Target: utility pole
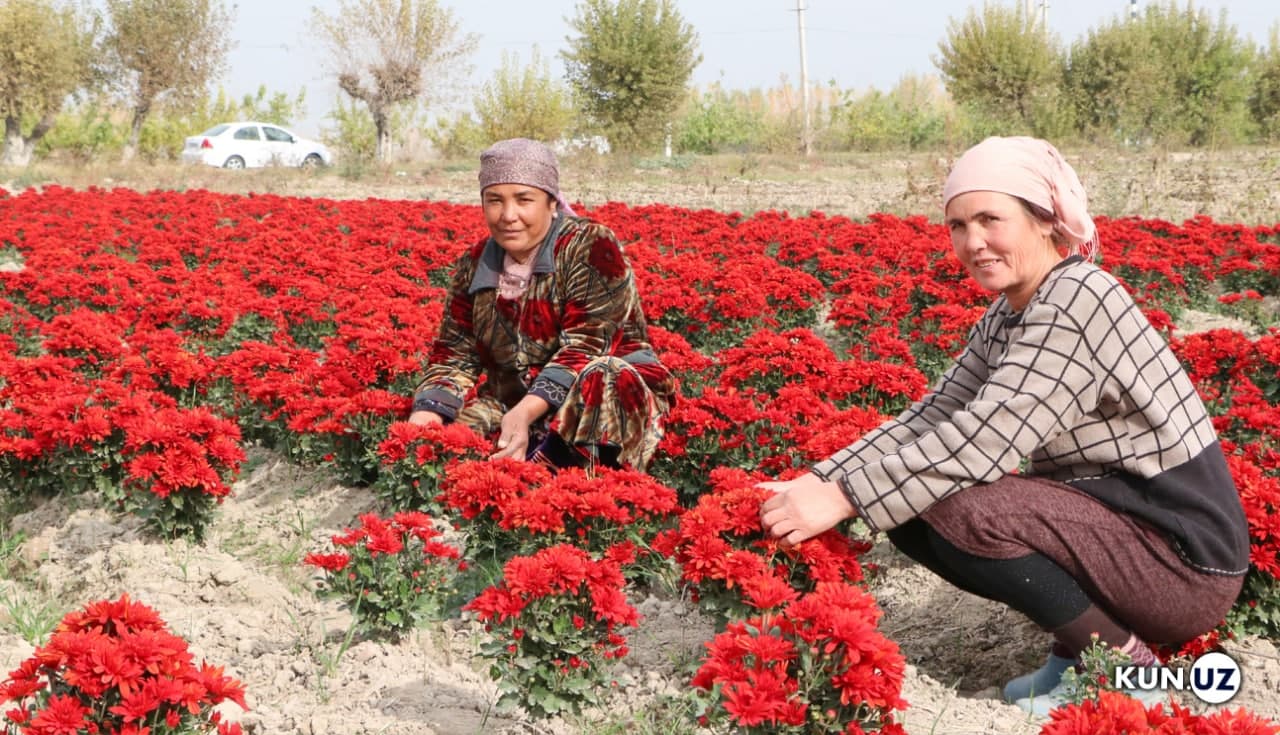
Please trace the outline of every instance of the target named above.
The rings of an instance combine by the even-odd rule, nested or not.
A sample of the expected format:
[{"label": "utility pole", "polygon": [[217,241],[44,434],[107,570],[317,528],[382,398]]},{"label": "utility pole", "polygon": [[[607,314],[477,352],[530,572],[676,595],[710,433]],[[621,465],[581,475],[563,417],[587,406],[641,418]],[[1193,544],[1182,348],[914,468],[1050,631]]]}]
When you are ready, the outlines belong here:
[{"label": "utility pole", "polygon": [[810,98],[809,93],[804,15],[805,9],[804,0],[796,0],[796,9],[798,24],[800,58],[801,62],[800,84],[801,88],[802,112],[803,125],[802,134],[802,149],[805,156],[811,155],[812,150],[811,137]]},{"label": "utility pole", "polygon": [[1048,36],[1048,28],[1049,30],[1048,20],[1049,0],[1042,0],[1041,5],[1041,26],[1044,33]]}]

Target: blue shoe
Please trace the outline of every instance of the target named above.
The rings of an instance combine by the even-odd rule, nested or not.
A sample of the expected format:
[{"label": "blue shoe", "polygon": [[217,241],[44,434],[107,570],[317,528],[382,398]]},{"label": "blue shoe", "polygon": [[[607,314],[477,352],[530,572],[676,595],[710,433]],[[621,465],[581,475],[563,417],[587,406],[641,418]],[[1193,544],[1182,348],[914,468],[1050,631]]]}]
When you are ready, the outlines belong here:
[{"label": "blue shoe", "polygon": [[1034,694],[1044,694],[1057,687],[1061,680],[1062,674],[1077,663],[1075,658],[1066,658],[1050,653],[1044,665],[1035,671],[1018,677],[1008,682],[1003,689],[1003,698],[1005,702],[1013,703],[1030,697]]},{"label": "blue shoe", "polygon": [[[1060,683],[1042,694],[1034,693],[1027,697],[1018,699],[1013,703],[1029,714],[1046,718],[1052,710],[1065,705],[1069,701],[1065,684]],[[1115,691],[1135,699],[1142,703],[1144,707],[1149,708],[1158,704],[1169,704],[1169,693],[1161,689],[1120,689]]]}]

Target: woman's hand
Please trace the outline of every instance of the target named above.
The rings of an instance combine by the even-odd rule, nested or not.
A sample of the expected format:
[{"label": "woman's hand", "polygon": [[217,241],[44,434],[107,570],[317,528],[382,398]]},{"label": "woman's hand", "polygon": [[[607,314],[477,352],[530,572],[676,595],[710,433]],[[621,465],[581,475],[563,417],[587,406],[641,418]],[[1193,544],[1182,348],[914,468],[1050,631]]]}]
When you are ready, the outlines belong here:
[{"label": "woman's hand", "polygon": [[522,412],[512,409],[503,415],[500,426],[500,434],[496,444],[497,451],[490,455],[490,459],[497,459],[507,457],[522,461],[526,459],[528,450],[530,421],[525,418]]},{"label": "woman's hand", "polygon": [[789,481],[758,483],[758,487],[774,491],[775,495],[764,502],[761,507],[761,523],[766,532],[778,539],[786,546],[792,546],[832,528],[840,522],[855,515],[855,510],[836,482],[825,482],[811,472]]},{"label": "woman's hand", "polygon": [[545,400],[535,395],[529,394],[504,414],[501,420],[499,437],[496,443],[497,451],[490,455],[490,459],[509,457],[521,461],[527,458],[529,441],[530,425],[549,410],[550,406]]},{"label": "woman's hand", "polygon": [[408,419],[409,423],[420,426],[437,425],[443,425],[444,421],[443,417],[435,412],[424,410],[419,410],[411,413]]}]

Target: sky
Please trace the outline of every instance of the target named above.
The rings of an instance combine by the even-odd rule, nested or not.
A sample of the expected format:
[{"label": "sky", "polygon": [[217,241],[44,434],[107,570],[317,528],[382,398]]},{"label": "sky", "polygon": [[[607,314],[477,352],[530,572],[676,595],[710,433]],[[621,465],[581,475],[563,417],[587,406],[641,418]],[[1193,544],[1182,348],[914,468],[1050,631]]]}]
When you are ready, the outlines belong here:
[{"label": "sky", "polygon": [[[890,89],[906,74],[936,74],[933,60],[950,18],[963,18],[971,3],[960,0],[803,0],[809,82],[818,85],[833,81],[842,89]],[[228,71],[219,84],[235,97],[256,91],[260,85],[295,96],[302,87],[306,90],[306,115],[292,125],[298,134],[319,135],[340,92],[325,66],[322,50],[307,28],[313,7],[333,14],[338,0],[276,0],[272,2],[236,2]],[[793,86],[801,79],[796,0],[675,0],[679,11],[698,33],[702,61],[693,74],[693,84],[704,86],[716,82],[733,89],[776,86],[785,77]],[[575,0],[438,0],[452,11],[462,31],[477,36],[477,46],[469,58],[470,74],[460,75],[462,90],[477,89],[498,70],[504,50],[528,60],[535,45],[558,77],[564,73],[558,53],[565,48]],[[1047,7],[1049,29],[1067,44],[1084,36],[1088,30],[1127,14],[1131,0],[1054,0]],[[1260,45],[1268,43],[1270,30],[1280,19],[1280,0],[1195,0],[1194,5],[1216,14],[1225,9],[1228,22]],[[465,102],[454,102],[453,109],[466,108]]]}]

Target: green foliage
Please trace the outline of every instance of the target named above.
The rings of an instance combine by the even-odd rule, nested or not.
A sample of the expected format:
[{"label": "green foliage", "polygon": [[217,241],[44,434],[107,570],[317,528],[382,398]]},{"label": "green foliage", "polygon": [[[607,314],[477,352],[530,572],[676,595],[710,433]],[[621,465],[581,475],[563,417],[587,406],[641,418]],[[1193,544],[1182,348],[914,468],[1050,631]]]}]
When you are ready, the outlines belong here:
[{"label": "green foliage", "polygon": [[463,113],[451,118],[439,118],[426,131],[426,136],[437,152],[447,159],[457,159],[466,158],[474,160],[489,143],[480,123],[470,113]]},{"label": "green foliage", "polygon": [[905,76],[888,94],[873,89],[863,94],[844,93],[840,105],[832,109],[827,138],[823,145],[838,149],[868,151],[898,149],[915,150],[938,146],[944,142],[952,106],[944,91],[938,87],[936,77]]},{"label": "green foliage", "polygon": [[569,39],[569,49],[563,53],[567,77],[588,118],[602,129],[613,149],[630,152],[652,150],[664,137],[678,107],[684,99],[692,71],[700,61],[695,30],[685,22],[671,0],[581,0],[570,23],[577,36]]},{"label": "green foliage", "polygon": [[475,109],[484,138],[489,142],[516,137],[522,137],[549,142],[558,140],[569,131],[573,123],[575,113],[569,90],[552,77],[547,60],[541,57],[535,45],[528,63],[522,63],[517,55],[504,52],[501,66],[493,78],[482,87],[475,101]]},{"label": "green foliage", "polygon": [[[677,152],[706,154],[728,152],[795,153],[800,143],[802,126],[799,90],[787,85],[768,89],[728,90],[717,83],[705,90],[692,90],[673,124],[673,147]],[[817,90],[819,101],[813,106],[819,113],[824,110],[823,99],[837,99],[840,91],[833,86]]]},{"label": "green foliage", "polygon": [[728,151],[743,151],[755,149],[765,123],[763,113],[749,108],[743,92],[725,90],[717,82],[704,92],[694,91],[688,98],[684,113],[674,122],[673,147],[678,152],[710,154]]},{"label": "green foliage", "polygon": [[1090,646],[1081,652],[1079,668],[1069,667],[1062,678],[1066,703],[1080,704],[1087,700],[1096,701],[1101,691],[1115,691],[1116,687],[1111,682],[1117,667],[1131,664],[1131,658],[1117,648],[1100,641],[1099,637],[1096,633],[1092,635]]},{"label": "green foliage", "polygon": [[1009,120],[1011,132],[1030,132],[1042,135],[1042,120],[1056,112],[1063,61],[1061,45],[1055,36],[1048,34],[1023,12],[998,5],[985,5],[981,13],[971,8],[963,20],[950,19],[946,37],[939,45],[939,55],[934,58],[948,91],[958,103],[971,103],[985,113]]},{"label": "green foliage", "polygon": [[20,588],[0,586],[0,607],[6,614],[7,622],[3,627],[15,633],[32,646],[44,645],[62,617],[62,612],[58,605],[58,601],[44,594],[25,592]]},{"label": "green foliage", "polygon": [[36,151],[40,156],[47,156],[55,151],[67,153],[73,160],[86,162],[106,153],[120,151],[125,143],[122,127],[112,122],[110,108],[95,100],[65,109],[58,114],[50,131],[38,144]]},{"label": "green foliage", "polygon": [[354,100],[350,101],[345,98],[339,98],[326,118],[334,123],[334,127],[325,131],[323,135],[324,140],[342,152],[340,160],[349,163],[355,161],[373,161],[377,152],[377,132],[372,118],[367,109],[360,106]]},{"label": "green foliage", "polygon": [[1265,142],[1274,142],[1280,139],[1280,22],[1271,28],[1268,46],[1256,58],[1254,87],[1248,101],[1249,109],[1258,132],[1258,138]]},{"label": "green foliage", "polygon": [[4,145],[0,165],[25,165],[29,160],[35,144],[51,129],[55,116],[70,95],[83,87],[89,81],[91,49],[96,32],[86,17],[72,6],[49,0],[5,0],[0,6],[0,118],[4,119]]},{"label": "green foliage", "polygon": [[[358,175],[379,159],[378,129],[368,107],[346,97],[340,97],[335,101],[335,105],[326,117],[333,125],[322,130],[322,140],[339,151],[337,158],[340,173],[345,176]],[[406,146],[411,131],[420,126],[420,110],[414,102],[399,105],[389,110],[386,123],[387,139],[385,145]],[[432,134],[428,128],[426,135],[430,138]]]},{"label": "green foliage", "polygon": [[1073,45],[1064,79],[1065,93],[1074,106],[1081,130],[1091,135],[1123,142],[1154,142],[1200,145],[1241,141],[1248,133],[1249,72],[1256,51],[1226,22],[1225,10],[1215,25],[1206,10],[1195,11],[1189,2],[1184,10],[1171,1],[1164,4],[1151,4],[1137,20],[1115,19],[1093,30]]},{"label": "green foliage", "polygon": [[1280,637],[1280,581],[1268,574],[1251,567],[1245,578],[1244,585],[1238,600],[1227,616],[1227,624],[1235,633],[1243,635],[1256,635],[1274,639]]},{"label": "green foliage", "polygon": [[451,10],[432,0],[340,0],[333,16],[313,7],[311,29],[328,52],[328,64],[336,74],[339,87],[352,99],[363,103],[369,114],[375,133],[374,157],[381,161],[386,159],[397,119],[396,112],[423,106],[428,91],[436,89],[454,73],[466,69],[460,62],[475,46],[474,36],[462,35]]}]

